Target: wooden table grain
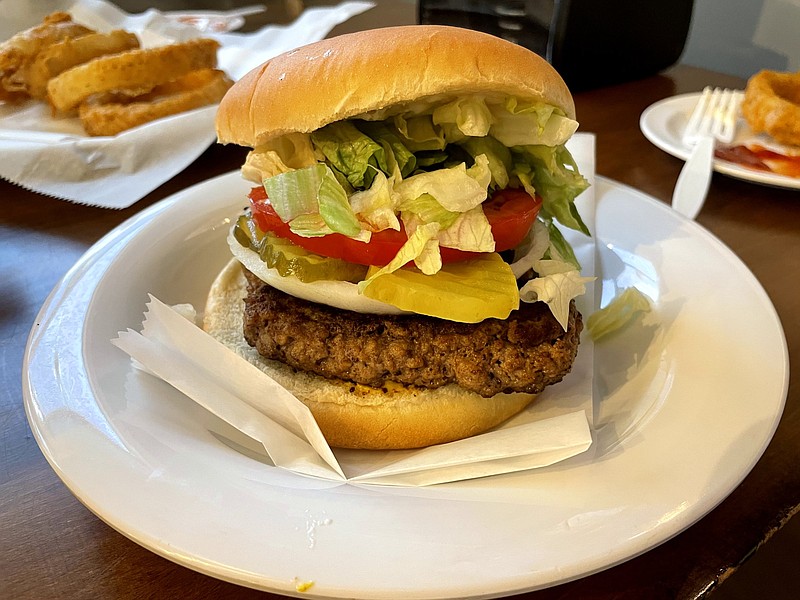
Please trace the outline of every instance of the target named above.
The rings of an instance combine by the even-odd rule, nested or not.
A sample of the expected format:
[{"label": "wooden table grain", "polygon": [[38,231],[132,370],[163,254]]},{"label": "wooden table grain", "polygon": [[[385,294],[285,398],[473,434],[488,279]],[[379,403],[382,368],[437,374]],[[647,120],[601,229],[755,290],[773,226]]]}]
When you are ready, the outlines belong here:
[{"label": "wooden table grain", "polygon": [[[117,211],[88,207],[38,195],[0,180],[0,597],[17,599],[150,598],[274,598],[278,597],[227,583],[184,568],[146,550],[102,522],[73,497],[48,464],[36,444],[24,414],[21,385],[23,353],[30,328],[49,291],[90,245],[124,220],[174,192],[218,174],[238,168],[246,154],[242,148],[212,146],[190,167],[127,210]],[[743,561],[797,511],[800,500],[800,393],[796,378],[790,384],[785,412],[770,447],[740,486],[712,512],[689,529],[647,553],[596,575],[519,597],[532,599],[700,598],[719,586]],[[800,194],[714,175],[706,205],[697,221],[728,245],[754,273],[773,301],[785,329],[791,361],[800,365],[800,295],[794,282],[800,274]],[[639,131],[640,112],[655,101],[679,93],[697,91],[707,84],[742,87],[742,80],[687,67],[677,67],[643,80],[578,94],[576,100],[581,130],[597,133],[597,173],[668,202],[682,163],[651,145]]]}]

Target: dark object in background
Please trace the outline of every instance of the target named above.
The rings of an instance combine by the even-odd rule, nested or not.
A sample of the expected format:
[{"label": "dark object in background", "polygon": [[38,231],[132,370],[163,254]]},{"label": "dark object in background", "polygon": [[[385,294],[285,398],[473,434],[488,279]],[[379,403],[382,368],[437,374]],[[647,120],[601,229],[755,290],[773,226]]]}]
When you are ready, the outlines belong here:
[{"label": "dark object in background", "polygon": [[420,23],[453,25],[487,32],[522,45],[545,57],[559,72],[573,91],[584,90],[641,78],[654,74],[676,63],[682,53],[688,34],[694,0],[665,0],[661,2],[633,0],[499,0],[495,2],[472,0],[419,0],[418,18]]}]

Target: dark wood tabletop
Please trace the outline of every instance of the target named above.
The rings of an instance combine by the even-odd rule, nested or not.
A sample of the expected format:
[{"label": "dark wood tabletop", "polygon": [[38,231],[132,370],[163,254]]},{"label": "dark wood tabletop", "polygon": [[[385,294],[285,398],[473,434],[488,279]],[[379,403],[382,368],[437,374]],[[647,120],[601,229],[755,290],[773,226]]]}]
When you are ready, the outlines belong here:
[{"label": "dark wood tabletop", "polygon": [[[61,598],[269,598],[275,596],[230,584],[184,568],[143,548],[105,524],[69,493],[42,455],[26,421],[21,388],[23,355],[29,331],[45,298],[58,281],[92,244],[132,215],[187,186],[240,167],[246,151],[242,148],[213,146],[184,171],[129,208],[119,211],[88,207],[39,195],[0,180],[0,485],[0,597],[20,599]],[[730,574],[797,511],[800,500],[800,390],[796,379],[791,380],[784,415],[767,451],[739,487],[712,512],[684,532],[643,555],[584,579],[522,596],[529,599],[646,598],[700,598],[721,585]],[[755,275],[773,301],[785,330],[791,362],[800,365],[800,296],[794,281],[800,273],[800,192],[761,186],[714,174],[706,204],[697,221],[730,247]],[[682,163],[650,144],[639,130],[639,116],[648,105],[672,95],[699,90],[706,84],[741,87],[742,80],[680,65],[647,79],[576,94],[581,130],[597,134],[597,173],[638,189],[668,203]]]}]

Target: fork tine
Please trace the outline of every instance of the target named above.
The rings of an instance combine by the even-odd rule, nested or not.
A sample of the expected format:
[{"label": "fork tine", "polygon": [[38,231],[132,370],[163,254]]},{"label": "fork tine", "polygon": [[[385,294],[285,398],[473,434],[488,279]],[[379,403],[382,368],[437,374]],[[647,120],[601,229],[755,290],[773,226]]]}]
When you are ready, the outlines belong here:
[{"label": "fork tine", "polygon": [[687,144],[692,144],[696,143],[699,131],[701,121],[704,115],[712,93],[712,88],[707,86],[704,89],[688,121],[683,136],[683,142]]},{"label": "fork tine", "polygon": [[691,115],[683,134],[682,140],[685,145],[694,146],[702,137],[711,136],[720,141],[726,143],[732,142],[735,136],[738,111],[742,98],[742,94],[730,89],[712,88],[708,86],[703,91],[694,110]]},{"label": "fork tine", "polygon": [[719,117],[718,122],[718,131],[714,133],[716,138],[725,143],[731,143],[735,136],[739,106],[741,102],[741,94],[732,90],[726,90],[728,93],[727,102],[724,104],[722,113]]},{"label": "fork tine", "polygon": [[720,93],[717,105],[711,115],[712,120],[710,133],[717,139],[721,139],[726,125],[726,116],[729,110],[730,100],[732,96],[732,93],[730,89],[720,90]]},{"label": "fork tine", "polygon": [[716,119],[716,115],[720,108],[722,97],[722,90],[719,88],[715,88],[711,93],[706,109],[701,118],[698,135],[705,136],[712,134]]}]

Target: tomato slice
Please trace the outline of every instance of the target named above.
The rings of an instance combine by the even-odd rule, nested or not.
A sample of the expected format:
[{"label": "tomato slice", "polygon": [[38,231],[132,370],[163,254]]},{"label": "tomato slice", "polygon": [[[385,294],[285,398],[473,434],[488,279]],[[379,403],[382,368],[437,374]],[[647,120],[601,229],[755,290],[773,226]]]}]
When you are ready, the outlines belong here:
[{"label": "tomato slice", "polygon": [[[367,244],[336,233],[318,237],[302,237],[291,231],[289,225],[282,221],[269,202],[263,185],[252,189],[249,195],[254,220],[262,231],[271,232],[319,255],[342,259],[357,264],[383,266],[389,263],[407,240],[406,231],[386,230],[374,233]],[[497,252],[512,249],[520,243],[530,228],[543,203],[539,197],[532,197],[523,190],[506,189],[495,192],[492,197],[483,203],[483,209],[491,227]],[[476,254],[456,249],[440,247],[442,263],[455,262],[468,259]]]}]

